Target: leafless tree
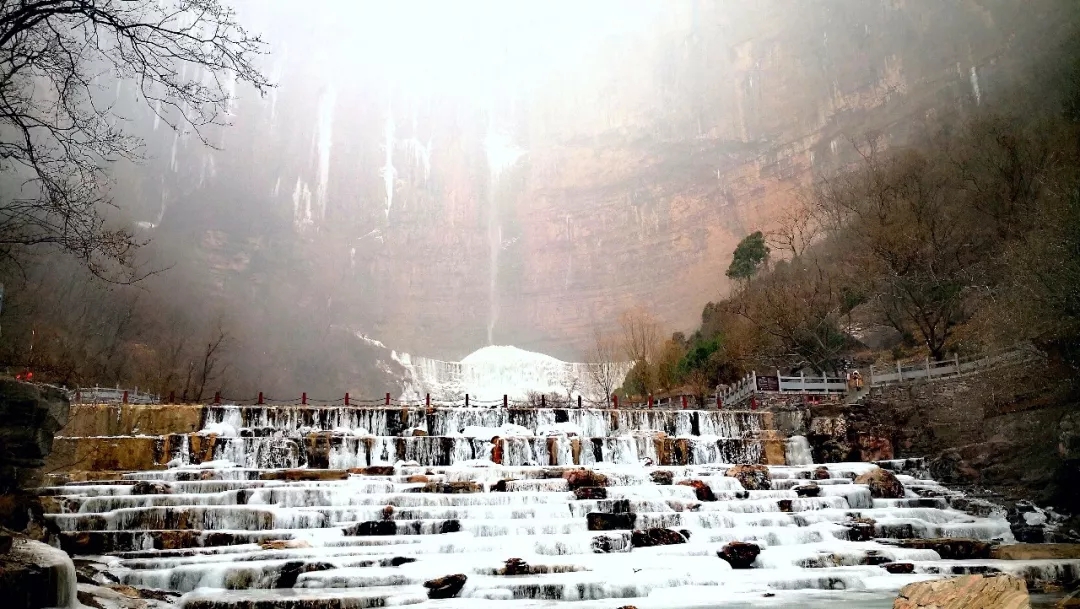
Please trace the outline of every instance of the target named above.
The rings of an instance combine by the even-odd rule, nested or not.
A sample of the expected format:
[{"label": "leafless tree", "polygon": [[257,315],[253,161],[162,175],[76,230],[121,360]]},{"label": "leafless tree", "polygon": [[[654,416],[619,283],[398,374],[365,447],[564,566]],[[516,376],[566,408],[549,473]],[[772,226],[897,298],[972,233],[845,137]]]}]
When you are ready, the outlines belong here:
[{"label": "leafless tree", "polygon": [[193,378],[193,396],[196,402],[201,401],[209,383],[213,382],[223,376],[227,371],[230,365],[226,362],[222,363],[223,353],[231,337],[225,326],[224,320],[220,317],[214,321],[199,360],[193,362],[193,366],[189,367],[189,379]]},{"label": "leafless tree", "polygon": [[139,242],[128,229],[114,225],[109,219],[108,166],[118,160],[140,160],[141,141],[118,127],[125,122],[105,88],[131,86],[159,118],[177,130],[192,130],[205,141],[204,128],[227,123],[234,83],[248,83],[262,94],[271,85],[253,64],[265,44],[238,25],[234,11],[217,0],[3,0],[0,4],[0,177],[5,182],[0,203],[0,259],[13,259],[27,246],[52,246],[73,255],[97,275],[130,282],[141,276],[131,269]]},{"label": "leafless tree", "polygon": [[598,328],[594,333],[594,341],[587,354],[586,359],[590,379],[596,391],[600,395],[594,396],[594,402],[606,405],[610,405],[613,393],[625,372],[626,364],[619,359],[622,352],[617,339],[603,333]]},{"label": "leafless tree", "polygon": [[766,235],[768,243],[776,250],[790,254],[790,258],[796,258],[802,255],[810,245],[814,243],[820,234],[820,224],[814,213],[815,209],[811,202],[805,197],[800,196],[792,206],[785,209],[779,214],[777,226]]}]

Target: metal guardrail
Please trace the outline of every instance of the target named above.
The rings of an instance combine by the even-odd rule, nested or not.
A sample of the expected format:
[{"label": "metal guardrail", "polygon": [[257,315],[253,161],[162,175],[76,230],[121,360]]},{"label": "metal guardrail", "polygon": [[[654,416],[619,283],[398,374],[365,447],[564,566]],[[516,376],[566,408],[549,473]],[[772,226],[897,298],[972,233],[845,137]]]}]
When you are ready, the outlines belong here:
[{"label": "metal guardrail", "polygon": [[110,388],[95,387],[75,390],[68,390],[71,402],[81,404],[118,404],[122,403],[133,404],[161,404],[160,396],[147,393],[140,393],[137,387],[132,390],[117,388]]}]

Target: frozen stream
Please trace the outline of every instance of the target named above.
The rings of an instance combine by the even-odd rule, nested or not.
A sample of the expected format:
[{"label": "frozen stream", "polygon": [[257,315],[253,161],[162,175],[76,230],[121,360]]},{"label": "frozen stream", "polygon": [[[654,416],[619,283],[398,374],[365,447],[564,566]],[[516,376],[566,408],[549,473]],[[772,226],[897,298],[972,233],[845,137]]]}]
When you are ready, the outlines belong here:
[{"label": "frozen stream", "polygon": [[[917,461],[884,462],[905,486],[904,499],[877,499],[853,478],[879,465],[859,463],[812,465],[804,438],[786,442],[787,465],[768,466],[771,489],[749,490],[726,473],[733,461],[761,462],[762,417],[759,413],[688,411],[648,412],[577,411],[516,414],[498,410],[445,409],[413,416],[382,409],[299,409],[223,406],[208,410],[206,428],[224,435],[207,463],[179,454],[170,469],[126,474],[120,480],[49,487],[42,493],[58,496],[62,512],[50,516],[63,531],[63,542],[70,551],[105,555],[122,583],[185,593],[179,602],[190,609],[350,608],[405,605],[519,609],[566,604],[581,609],[708,607],[890,607],[896,592],[906,583],[943,574],[1000,570],[1051,581],[1075,577],[1080,561],[946,561],[934,550],[901,547],[898,539],[947,537],[1012,542],[1008,522],[997,516],[977,517],[950,507],[960,495],[924,477]],[[581,465],[607,476],[604,498],[577,498],[562,473]],[[329,469],[312,468],[287,441],[310,446],[313,429],[338,442],[328,452]],[[457,598],[429,601],[423,582],[457,572],[468,577]],[[717,553],[733,541],[757,543],[761,550],[749,569],[735,569]],[[631,528],[638,530],[660,527],[678,531],[685,543],[633,548]],[[707,500],[681,481],[701,480],[716,500]],[[595,515],[624,524],[590,531]],[[883,564],[912,563],[911,574],[892,574]],[[367,445],[394,447],[372,460]],[[504,574],[509,558],[523,561],[516,574]],[[812,497],[802,491],[812,477],[819,488]],[[664,454],[662,439],[674,442],[674,456]],[[857,535],[854,518],[870,525]],[[396,460],[398,450],[411,450],[406,461]]]}]

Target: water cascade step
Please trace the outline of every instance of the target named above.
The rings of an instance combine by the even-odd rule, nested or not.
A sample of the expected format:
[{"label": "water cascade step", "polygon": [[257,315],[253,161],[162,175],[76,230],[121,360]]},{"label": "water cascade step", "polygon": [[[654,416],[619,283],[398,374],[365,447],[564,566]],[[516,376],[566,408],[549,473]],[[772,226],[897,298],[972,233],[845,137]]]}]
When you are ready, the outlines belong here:
[{"label": "water cascade step", "polygon": [[[785,413],[689,410],[514,409],[227,406],[200,407],[196,422],[144,434],[109,423],[109,435],[67,435],[67,458],[93,454],[52,475],[53,484],[40,489],[65,551],[102,557],[121,584],[180,592],[179,604],[190,609],[295,609],[378,607],[396,605],[517,609],[565,603],[576,608],[755,606],[763,602],[786,607],[888,607],[902,585],[944,574],[1003,572],[1027,579],[1029,587],[1076,584],[1080,559],[1001,560],[990,558],[988,547],[1014,541],[1003,513],[965,513],[963,495],[928,479],[920,460],[813,464],[804,437],[785,437],[778,428],[793,429]],[[855,479],[882,468],[903,490],[888,494]],[[84,432],[104,426],[87,419],[69,427]],[[89,407],[74,417],[106,416]],[[958,561],[949,557],[964,548],[972,556]],[[139,420],[121,412],[117,420]]]}]

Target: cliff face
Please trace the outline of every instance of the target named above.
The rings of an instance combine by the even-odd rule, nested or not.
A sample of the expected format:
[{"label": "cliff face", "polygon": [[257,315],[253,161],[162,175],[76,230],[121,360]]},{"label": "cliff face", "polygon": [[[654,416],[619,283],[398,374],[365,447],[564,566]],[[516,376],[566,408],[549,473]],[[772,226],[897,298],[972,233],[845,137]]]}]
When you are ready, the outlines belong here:
[{"label": "cliff face", "polygon": [[[724,271],[737,241],[747,233],[768,227],[815,173],[837,167],[853,154],[844,137],[877,130],[896,142],[916,121],[930,114],[973,108],[1026,78],[1029,62],[1059,42],[1067,25],[1068,1],[970,0],[959,2],[860,0],[748,3],[689,2],[666,4],[660,19],[645,32],[621,37],[575,67],[486,110],[464,101],[375,91],[365,85],[373,74],[338,63],[335,79],[313,79],[317,61],[293,52],[283,65],[282,88],[273,100],[239,106],[235,127],[224,135],[227,155],[211,155],[182,140],[165,175],[162,198],[176,202],[165,211],[162,232],[197,236],[215,290],[231,298],[240,293],[266,307],[268,292],[304,311],[365,332],[400,350],[453,360],[493,340],[573,360],[589,342],[593,327],[606,325],[633,304],[649,304],[672,328],[692,329],[704,303],[725,291]],[[526,153],[494,175],[490,147],[493,127]],[[177,145],[170,133],[158,142],[164,160]],[[272,279],[282,269],[300,270],[303,278]]]}]

